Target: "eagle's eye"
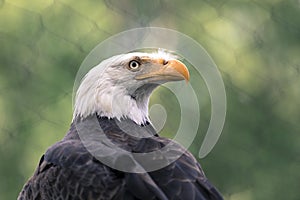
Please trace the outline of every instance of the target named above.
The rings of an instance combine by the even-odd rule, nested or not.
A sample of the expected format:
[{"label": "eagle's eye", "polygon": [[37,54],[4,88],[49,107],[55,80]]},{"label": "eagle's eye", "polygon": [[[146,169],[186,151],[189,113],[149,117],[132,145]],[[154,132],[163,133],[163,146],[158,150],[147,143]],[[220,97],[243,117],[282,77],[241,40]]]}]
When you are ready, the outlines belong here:
[{"label": "eagle's eye", "polygon": [[129,68],[129,70],[136,70],[140,67],[140,63],[138,61],[134,60],[130,61],[128,66]]}]

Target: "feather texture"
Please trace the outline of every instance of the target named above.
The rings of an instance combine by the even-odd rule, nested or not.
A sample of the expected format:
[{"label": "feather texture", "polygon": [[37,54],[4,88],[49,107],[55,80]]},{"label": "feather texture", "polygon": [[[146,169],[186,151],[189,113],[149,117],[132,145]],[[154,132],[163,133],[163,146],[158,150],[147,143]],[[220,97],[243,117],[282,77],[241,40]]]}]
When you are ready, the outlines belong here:
[{"label": "feather texture", "polygon": [[[72,124],[70,129],[64,139],[50,147],[42,157],[38,166],[33,176],[25,185],[20,193],[18,200],[67,199],[82,199],[86,200],[115,199],[144,199],[154,200],[157,199],[165,200],[170,199],[187,199],[191,200],[196,199],[223,199],[215,187],[211,185],[205,176],[199,164],[191,154],[182,147],[178,148],[176,153],[182,154],[176,161],[161,169],[144,173],[127,173],[112,168],[102,163],[93,156],[86,148],[81,141],[75,124],[76,119]],[[154,151],[163,147],[173,141],[158,136],[153,128],[150,124],[143,126],[137,125],[132,120],[121,121],[100,117],[96,117],[103,132],[97,134],[105,134],[110,141],[129,152],[135,152],[142,153]],[[126,134],[130,127],[133,132],[138,131],[143,132],[150,137],[142,138],[132,136],[136,133],[130,134]],[[80,122],[82,123],[88,123],[91,117]],[[161,159],[153,157],[153,162]],[[114,159],[116,163],[121,157]]]}]

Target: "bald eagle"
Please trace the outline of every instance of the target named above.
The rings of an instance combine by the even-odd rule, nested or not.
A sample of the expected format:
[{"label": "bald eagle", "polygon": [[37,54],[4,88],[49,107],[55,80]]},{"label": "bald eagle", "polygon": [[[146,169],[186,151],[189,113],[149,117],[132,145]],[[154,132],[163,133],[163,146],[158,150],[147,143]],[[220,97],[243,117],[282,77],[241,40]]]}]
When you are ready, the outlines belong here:
[{"label": "bald eagle", "polygon": [[[159,85],[169,81],[189,80],[189,72],[185,65],[171,54],[159,51],[151,53],[136,52],[114,56],[103,61],[88,72],[81,82],[76,94],[73,119],[69,131],[63,139],[52,146],[42,156],[33,176],[26,183],[18,196],[18,200],[71,199],[94,200],[98,199],[153,200],[181,199],[185,200],[202,199],[223,199],[220,193],[208,180],[196,159],[185,148],[171,140],[159,136],[153,127],[148,117],[148,106],[149,98],[153,90]],[[171,149],[173,155],[180,155],[165,166],[148,171],[148,166],[154,163],[161,163],[167,160],[163,155],[154,156],[147,160],[142,157],[138,158],[127,156],[112,148],[104,154],[103,158],[110,158],[111,165],[99,159],[89,149],[81,138],[92,131],[100,140],[94,140],[98,153],[104,151],[104,147],[109,146],[106,142],[114,145],[118,148],[127,152],[144,154],[162,149],[171,143],[176,144],[176,148]],[[142,171],[135,172],[134,168],[137,163]],[[119,165],[128,170],[120,170]],[[96,119],[96,124],[90,122]],[[104,135],[106,140],[101,140]],[[99,130],[93,126],[98,126]]]}]

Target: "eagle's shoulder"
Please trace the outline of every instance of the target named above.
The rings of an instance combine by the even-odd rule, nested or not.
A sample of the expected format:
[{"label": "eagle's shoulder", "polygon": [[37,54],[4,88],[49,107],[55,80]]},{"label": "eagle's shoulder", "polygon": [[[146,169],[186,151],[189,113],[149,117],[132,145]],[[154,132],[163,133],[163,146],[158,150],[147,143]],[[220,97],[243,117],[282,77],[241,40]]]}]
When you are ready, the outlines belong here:
[{"label": "eagle's shoulder", "polygon": [[154,147],[161,148],[166,146],[166,145],[170,146],[174,145],[175,148],[172,148],[172,154],[180,156],[168,165],[158,170],[152,171],[148,173],[153,180],[164,194],[170,199],[204,199],[219,200],[223,199],[221,195],[217,189],[209,182],[202,169],[199,163],[191,153],[187,151],[184,147],[177,143],[172,140],[166,138],[160,137],[153,137],[151,138],[145,138],[140,147],[144,149],[148,147]]},{"label": "eagle's shoulder", "polygon": [[41,158],[38,166],[34,174],[24,186],[19,196],[18,200],[27,199],[105,199],[112,199],[124,193],[123,188],[124,184],[123,177],[123,173],[120,173],[104,165],[93,157],[85,148],[79,139],[74,134],[76,133],[70,133],[71,129],[65,138],[51,146]]}]

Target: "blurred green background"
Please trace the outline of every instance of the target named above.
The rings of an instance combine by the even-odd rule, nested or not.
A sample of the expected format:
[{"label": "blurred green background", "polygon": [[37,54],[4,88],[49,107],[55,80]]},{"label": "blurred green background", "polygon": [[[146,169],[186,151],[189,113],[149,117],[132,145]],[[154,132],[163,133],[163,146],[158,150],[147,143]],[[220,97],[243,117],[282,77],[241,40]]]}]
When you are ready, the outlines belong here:
[{"label": "blurred green background", "polygon": [[[32,174],[41,156],[49,146],[62,138],[68,129],[72,116],[72,91],[76,73],[85,56],[100,42],[112,35],[131,28],[146,26],[156,26],[174,29],[190,36],[204,46],[219,68],[225,83],[228,103],[226,123],[221,137],[213,151],[205,158],[200,161],[209,179],[216,185],[226,198],[231,200],[272,199],[300,199],[300,42],[300,2],[296,0],[195,0],[191,1],[167,0],[144,1],[140,0],[73,1],[69,0],[0,0],[0,163],[0,200],[16,199],[23,184]],[[210,114],[210,105],[209,100],[201,108],[204,121],[201,129],[205,130]],[[195,142],[190,150],[197,156],[201,144]]]}]

